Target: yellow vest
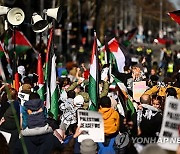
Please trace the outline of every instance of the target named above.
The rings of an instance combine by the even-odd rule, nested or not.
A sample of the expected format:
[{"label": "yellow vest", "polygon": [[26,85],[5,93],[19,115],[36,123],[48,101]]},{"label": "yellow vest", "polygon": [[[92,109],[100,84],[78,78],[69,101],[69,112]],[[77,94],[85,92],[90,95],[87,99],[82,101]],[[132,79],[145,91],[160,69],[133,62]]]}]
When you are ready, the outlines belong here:
[{"label": "yellow vest", "polygon": [[174,64],[173,63],[169,63],[168,66],[167,72],[169,73],[173,73],[173,66]]}]

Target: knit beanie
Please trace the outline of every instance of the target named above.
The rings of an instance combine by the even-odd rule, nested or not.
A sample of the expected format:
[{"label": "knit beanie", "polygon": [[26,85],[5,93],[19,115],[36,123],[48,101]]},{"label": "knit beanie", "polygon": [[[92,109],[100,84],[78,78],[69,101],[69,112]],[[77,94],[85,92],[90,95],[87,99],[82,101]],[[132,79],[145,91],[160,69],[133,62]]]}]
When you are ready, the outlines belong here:
[{"label": "knit beanie", "polygon": [[97,144],[91,139],[86,139],[82,141],[80,147],[80,153],[83,154],[96,154]]},{"label": "knit beanie", "polygon": [[79,95],[77,95],[74,99],[74,105],[78,107],[79,107],[83,106],[84,102],[84,100],[83,96]]}]

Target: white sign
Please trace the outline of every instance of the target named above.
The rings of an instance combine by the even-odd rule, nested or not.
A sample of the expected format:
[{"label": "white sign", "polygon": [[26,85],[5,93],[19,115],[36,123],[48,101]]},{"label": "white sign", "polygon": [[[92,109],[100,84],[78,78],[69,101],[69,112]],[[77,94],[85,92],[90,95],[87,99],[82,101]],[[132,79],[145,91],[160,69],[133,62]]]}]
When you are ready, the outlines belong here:
[{"label": "white sign", "polygon": [[166,100],[165,104],[165,108],[163,118],[163,120],[159,137],[158,141],[157,141],[160,146],[165,149],[173,151],[176,151],[178,146],[180,143],[180,139],[178,131],[178,129],[180,125],[180,100],[178,100],[173,98],[169,98],[169,96]]},{"label": "white sign", "polygon": [[95,142],[104,142],[104,124],[103,119],[101,114],[95,111],[79,110],[77,111],[78,117],[78,125],[79,125],[81,130],[83,130],[81,135],[78,138],[78,142],[82,142],[85,139],[91,139]]}]

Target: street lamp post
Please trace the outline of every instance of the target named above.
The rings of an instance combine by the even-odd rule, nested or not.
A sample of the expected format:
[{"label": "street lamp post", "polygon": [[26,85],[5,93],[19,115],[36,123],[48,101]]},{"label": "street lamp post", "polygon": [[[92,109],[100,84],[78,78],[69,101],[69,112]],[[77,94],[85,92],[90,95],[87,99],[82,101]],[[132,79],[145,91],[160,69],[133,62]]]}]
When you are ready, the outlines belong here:
[{"label": "street lamp post", "polygon": [[162,5],[162,0],[160,0],[160,20],[159,27],[160,25],[159,29],[162,30],[162,7],[163,3]]},{"label": "street lamp post", "polygon": [[70,11],[71,0],[68,0],[67,3],[67,56],[70,52],[70,32],[71,26],[70,19],[70,15],[71,11],[70,13],[71,9]]},{"label": "street lamp post", "polygon": [[160,0],[160,13],[159,26],[159,37],[162,38],[163,38],[163,34],[162,23],[162,9],[163,5],[162,0]]}]

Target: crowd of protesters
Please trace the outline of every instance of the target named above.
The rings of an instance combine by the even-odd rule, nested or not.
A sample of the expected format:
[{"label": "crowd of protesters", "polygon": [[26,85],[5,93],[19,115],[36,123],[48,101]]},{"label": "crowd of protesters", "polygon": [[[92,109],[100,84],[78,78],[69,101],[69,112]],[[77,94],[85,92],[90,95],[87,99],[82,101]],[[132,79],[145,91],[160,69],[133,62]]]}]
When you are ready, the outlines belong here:
[{"label": "crowd of protesters", "polygon": [[[0,136],[0,153],[11,153],[18,154],[26,152],[30,154],[32,153],[41,154],[57,154],[61,153],[68,154],[78,153],[85,154],[93,154],[97,153],[102,154],[114,153],[121,154],[134,154],[138,153],[143,154],[164,154],[169,152],[162,149],[154,143],[145,143],[141,144],[133,142],[132,137],[155,137],[157,140],[160,132],[166,98],[169,97],[180,99],[180,52],[168,50],[162,47],[159,62],[152,62],[150,51],[139,55],[139,61],[135,63],[131,61],[124,66],[124,72],[118,72],[115,68],[111,68],[111,74],[107,73],[103,80],[99,81],[99,87],[98,112],[101,113],[104,121],[104,131],[105,139],[104,143],[97,143],[90,139],[86,139],[79,143],[77,137],[82,133],[81,129],[77,125],[77,110],[81,109],[88,110],[90,100],[88,92],[89,66],[86,62],[79,64],[75,62],[70,62],[65,64],[61,63],[57,63],[57,82],[59,94],[59,109],[58,120],[54,120],[52,113],[47,111],[46,106],[44,102],[37,93],[38,86],[37,85],[36,75],[26,72],[24,66],[18,66],[18,72],[21,77],[21,86],[18,91],[8,84],[1,81],[0,86],[0,130],[11,134],[11,138],[8,144],[1,133]],[[133,82],[146,81],[147,90],[142,95],[139,102],[133,101]],[[122,90],[116,83],[115,87],[113,77],[115,77],[124,84]],[[99,66],[99,73],[107,67],[109,70],[109,65]],[[134,105],[131,111],[127,106],[129,100]],[[177,154],[180,154],[180,150],[177,149]],[[99,78],[101,78],[101,72]]]}]

